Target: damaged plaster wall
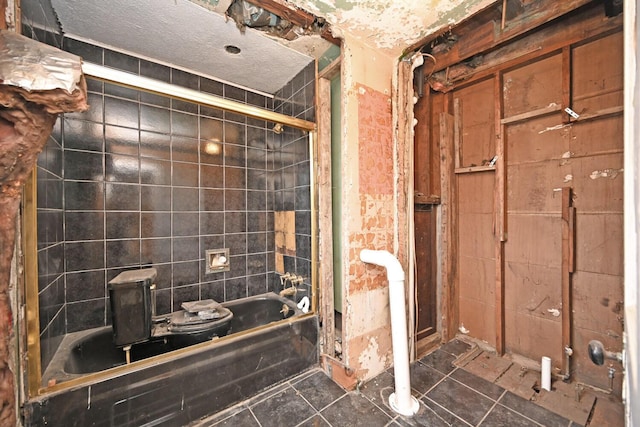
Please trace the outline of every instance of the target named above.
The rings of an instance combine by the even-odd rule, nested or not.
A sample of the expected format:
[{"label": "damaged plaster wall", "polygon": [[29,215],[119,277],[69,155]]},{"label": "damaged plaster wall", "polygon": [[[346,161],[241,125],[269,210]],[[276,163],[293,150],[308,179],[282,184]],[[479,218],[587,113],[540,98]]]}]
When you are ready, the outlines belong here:
[{"label": "damaged plaster wall", "polygon": [[449,1],[437,0],[371,1],[365,2],[353,0],[294,0],[293,3],[315,15],[324,17],[332,26],[333,33],[340,38],[344,32],[370,46],[384,51],[393,56],[400,54],[406,47],[415,43],[436,31],[459,22],[495,2],[494,0],[459,0]]},{"label": "damaged plaster wall", "polygon": [[378,267],[366,265],[359,260],[359,252],[365,248],[394,252],[394,220],[395,216],[392,114],[392,75],[396,66],[395,59],[380,52],[373,52],[358,40],[347,35],[343,45],[343,145],[342,160],[343,233],[346,243],[342,246],[344,295],[343,318],[344,325],[343,350],[344,360],[360,380],[371,378],[390,366],[392,360],[388,289],[385,269]]}]

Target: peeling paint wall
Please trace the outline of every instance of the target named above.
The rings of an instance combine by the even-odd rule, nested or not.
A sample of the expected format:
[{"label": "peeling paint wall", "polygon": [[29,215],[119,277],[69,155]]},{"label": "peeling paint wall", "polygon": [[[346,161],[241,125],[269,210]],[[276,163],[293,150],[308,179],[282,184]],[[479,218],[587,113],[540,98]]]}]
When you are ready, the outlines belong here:
[{"label": "peeling paint wall", "polygon": [[344,244],[341,249],[344,267],[343,278],[343,352],[344,362],[355,371],[358,378],[364,380],[374,376],[390,366],[392,360],[388,289],[385,269],[362,263],[359,258],[360,251],[364,248],[393,251],[395,207],[394,196],[394,167],[391,86],[396,63],[395,59],[378,51],[373,51],[355,38],[347,36],[344,43],[343,70],[343,123],[342,168],[343,228]]},{"label": "peeling paint wall", "polygon": [[331,25],[336,36],[341,37],[346,33],[364,43],[384,51],[393,56],[401,53],[403,49],[442,28],[459,22],[494,2],[494,0],[456,0],[452,1],[434,0],[386,0],[368,1],[346,0],[297,0],[292,2],[313,14],[324,17]]}]

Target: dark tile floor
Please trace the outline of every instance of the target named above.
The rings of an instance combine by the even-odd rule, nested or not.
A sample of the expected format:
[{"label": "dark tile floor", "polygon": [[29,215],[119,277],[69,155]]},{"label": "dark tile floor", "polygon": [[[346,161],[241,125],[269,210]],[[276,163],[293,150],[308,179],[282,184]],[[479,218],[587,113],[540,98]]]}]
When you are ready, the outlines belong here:
[{"label": "dark tile floor", "polygon": [[388,406],[387,400],[394,387],[393,369],[386,371],[365,384],[358,390],[346,392],[331,380],[319,369],[313,369],[274,387],[234,407],[194,424],[199,427],[226,426],[270,427],[293,426],[370,426],[465,426],[522,427],[527,426],[574,427],[578,425],[477,376],[454,366],[452,362],[467,349],[467,345],[456,341],[446,345],[411,365],[411,383],[413,394],[420,402],[420,410],[413,418],[396,415]]}]

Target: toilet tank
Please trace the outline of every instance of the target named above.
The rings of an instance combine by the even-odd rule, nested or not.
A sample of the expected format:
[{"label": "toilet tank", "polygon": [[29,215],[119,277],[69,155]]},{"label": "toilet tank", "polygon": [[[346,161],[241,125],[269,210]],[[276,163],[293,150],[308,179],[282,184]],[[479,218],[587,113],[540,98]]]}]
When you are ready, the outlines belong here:
[{"label": "toilet tank", "polygon": [[125,346],[148,340],[151,336],[152,323],[151,302],[151,286],[157,274],[156,268],[147,268],[122,272],[108,283],[108,287],[112,317],[113,337],[115,346]]}]

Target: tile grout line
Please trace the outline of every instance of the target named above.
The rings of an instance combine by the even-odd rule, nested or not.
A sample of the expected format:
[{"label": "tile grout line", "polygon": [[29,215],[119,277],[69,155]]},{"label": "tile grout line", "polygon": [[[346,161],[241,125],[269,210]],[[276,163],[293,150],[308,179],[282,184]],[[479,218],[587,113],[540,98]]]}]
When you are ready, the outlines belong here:
[{"label": "tile grout line", "polygon": [[[499,399],[494,401],[492,406],[491,407],[485,414],[482,418],[476,425],[476,426],[480,426],[489,415],[495,408],[498,404]],[[506,393],[506,389],[501,395],[500,397]]]}]

